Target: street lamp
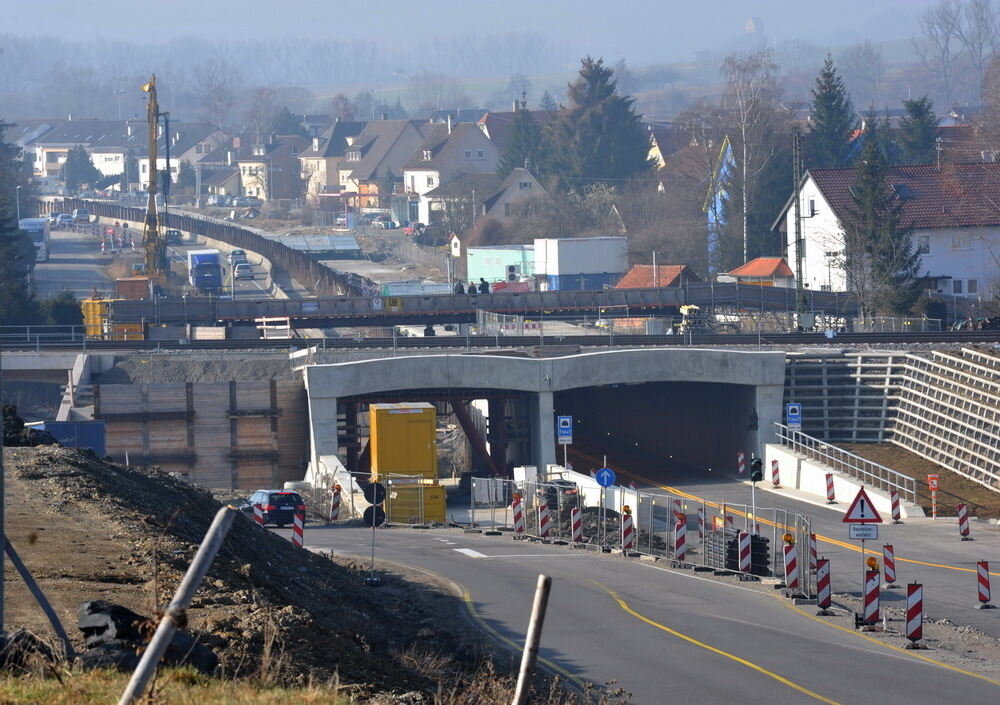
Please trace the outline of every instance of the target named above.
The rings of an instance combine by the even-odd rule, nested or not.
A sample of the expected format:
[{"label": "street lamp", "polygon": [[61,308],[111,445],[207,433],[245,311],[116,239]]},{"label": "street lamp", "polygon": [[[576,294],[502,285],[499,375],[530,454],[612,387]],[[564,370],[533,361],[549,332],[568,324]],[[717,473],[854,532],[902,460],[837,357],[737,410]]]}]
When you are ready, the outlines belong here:
[{"label": "street lamp", "polygon": [[15,189],[16,212],[16,216],[19,222],[20,220],[19,194],[22,187],[21,185],[17,185]]}]

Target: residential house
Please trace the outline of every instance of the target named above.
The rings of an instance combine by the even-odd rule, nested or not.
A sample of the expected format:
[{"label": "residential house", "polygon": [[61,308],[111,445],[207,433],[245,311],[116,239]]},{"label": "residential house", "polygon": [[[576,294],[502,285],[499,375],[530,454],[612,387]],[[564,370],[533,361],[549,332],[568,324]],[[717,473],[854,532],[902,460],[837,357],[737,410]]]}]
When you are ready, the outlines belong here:
[{"label": "residential house", "polygon": [[689,283],[702,281],[687,265],[634,265],[616,285],[616,289],[680,288]]},{"label": "residential house", "polygon": [[[496,147],[498,154],[503,155],[508,145],[511,126],[516,115],[517,103],[514,104],[514,111],[489,111],[478,120],[478,127]],[[539,126],[544,126],[558,115],[558,111],[532,110],[531,116]]]},{"label": "residential house", "polygon": [[461,174],[420,196],[419,201],[413,201],[420,209],[425,207],[426,211],[418,210],[411,219],[430,225],[440,225],[446,221],[449,209],[458,208],[467,209],[470,219],[477,219],[483,214],[483,203],[488,197],[497,192],[501,185],[499,177],[494,173],[482,173],[470,172]]},{"label": "residential house", "polygon": [[310,138],[318,137],[323,135],[327,131],[334,121],[332,116],[325,114],[303,114],[300,123],[302,127]]},{"label": "residential house", "polygon": [[4,140],[22,150],[23,158],[31,163],[34,176],[41,177],[44,163],[41,159],[39,153],[36,149],[36,141],[40,139],[61,124],[62,120],[48,119],[18,119],[11,122],[4,132]]},{"label": "residential house", "polygon": [[271,135],[266,142],[252,145],[247,154],[245,150],[237,158],[243,195],[257,197],[264,201],[276,199],[289,199],[302,197],[303,193],[298,156],[309,144],[309,140],[299,135]]},{"label": "residential house", "polygon": [[783,257],[758,257],[729,272],[725,280],[731,280],[741,284],[748,284],[786,288],[795,288],[795,278],[794,273]]},{"label": "residential house", "polygon": [[136,155],[145,153],[148,143],[148,130],[145,121],[122,121],[87,119],[69,119],[34,140],[32,144],[35,155],[36,177],[59,177],[68,152],[79,145],[85,148],[90,155],[95,167],[105,176],[119,175],[124,169],[126,155],[130,153]]},{"label": "residential house", "polygon": [[657,169],[664,167],[668,157],[690,144],[690,137],[677,124],[669,122],[646,124],[649,132],[650,146],[648,157],[655,165]]},{"label": "residential house", "polygon": [[551,197],[534,175],[524,168],[517,168],[512,170],[497,190],[481,203],[481,216],[506,220],[514,217],[529,204],[542,201],[550,201]]},{"label": "residential house", "polygon": [[[499,154],[496,148],[484,134],[472,123],[453,124],[450,119],[445,123],[431,125],[425,138],[408,161],[403,166],[403,183],[405,192],[412,196],[421,196],[462,174],[491,174],[496,172]],[[417,220],[424,223],[430,223],[430,207],[428,199],[420,198]]]},{"label": "residential house", "polygon": [[[994,296],[1000,293],[1000,163],[973,163],[890,167],[886,173],[886,181],[901,204],[902,224],[912,228],[912,240],[921,257],[920,269],[929,291],[960,296]],[[802,278],[804,287],[816,290],[845,291],[847,287],[843,223],[853,206],[852,187],[856,181],[854,169],[812,169],[804,175],[800,188],[800,203],[802,238]],[[795,262],[796,254],[793,194],[771,228],[785,234],[788,261]]]},{"label": "residential house", "polygon": [[349,138],[356,137],[364,129],[365,123],[354,121],[337,121],[332,124],[318,136],[312,137],[309,146],[299,154],[299,159],[302,177],[307,181],[306,194],[311,203],[318,204],[323,194],[339,194],[342,185],[339,165],[346,152]]},{"label": "residential house", "polygon": [[446,123],[450,120],[453,123],[458,123],[465,122],[476,123],[489,111],[479,108],[461,108],[457,109],[441,109],[433,111],[427,120],[432,123]]},{"label": "residential house", "polygon": [[367,123],[359,134],[347,137],[346,153],[339,166],[341,189],[346,194],[350,192],[353,205],[358,208],[389,208],[397,182],[402,187],[402,167],[412,157],[414,152],[424,139],[423,125],[409,120],[375,120]]},{"label": "residential house", "polygon": [[[161,126],[160,133],[157,142],[157,169],[161,173],[167,170],[167,152],[169,140],[169,166],[171,180],[175,182],[182,162],[188,162],[193,165],[201,161],[224,143],[226,135],[214,125],[206,122],[170,122],[170,135],[164,134],[165,124]],[[148,187],[149,179],[149,161],[148,148],[144,148],[137,160],[140,186],[144,189]]]}]

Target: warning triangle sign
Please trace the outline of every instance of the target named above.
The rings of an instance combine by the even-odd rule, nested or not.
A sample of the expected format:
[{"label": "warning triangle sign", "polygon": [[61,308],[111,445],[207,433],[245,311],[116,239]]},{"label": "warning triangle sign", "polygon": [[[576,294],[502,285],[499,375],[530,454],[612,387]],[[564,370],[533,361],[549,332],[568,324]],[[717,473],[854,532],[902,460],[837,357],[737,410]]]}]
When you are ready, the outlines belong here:
[{"label": "warning triangle sign", "polygon": [[847,510],[842,520],[844,523],[882,523],[881,517],[874,506],[863,487],[862,486]]}]

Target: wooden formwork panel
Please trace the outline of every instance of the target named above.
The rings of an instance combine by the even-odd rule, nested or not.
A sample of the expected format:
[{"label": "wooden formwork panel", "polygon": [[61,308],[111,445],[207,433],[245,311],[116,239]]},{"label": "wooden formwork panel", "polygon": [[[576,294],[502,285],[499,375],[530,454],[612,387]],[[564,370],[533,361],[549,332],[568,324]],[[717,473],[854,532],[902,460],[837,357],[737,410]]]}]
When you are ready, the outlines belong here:
[{"label": "wooden formwork panel", "polygon": [[273,470],[270,463],[266,463],[243,461],[239,461],[238,466],[236,488],[244,490],[268,489],[274,487],[282,486],[274,481],[273,474]]},{"label": "wooden formwork panel", "polygon": [[149,420],[147,424],[149,451],[152,456],[163,453],[170,453],[187,452],[190,448],[188,441],[188,427],[184,420]]},{"label": "wooden formwork panel", "polygon": [[236,383],[236,410],[272,410],[271,389],[271,384],[270,380],[260,381],[240,382]]},{"label": "wooden formwork panel", "polygon": [[252,417],[235,419],[236,429],[236,443],[233,450],[276,450],[277,439],[271,428],[271,419],[265,418]]},{"label": "wooden formwork panel", "polygon": [[114,457],[127,452],[131,455],[137,455],[143,453],[143,422],[107,421],[106,426],[106,446],[108,454]]},{"label": "wooden formwork panel", "polygon": [[187,411],[187,397],[186,384],[149,384],[144,386],[147,408],[143,410],[160,412],[169,411]]},{"label": "wooden formwork panel", "polygon": [[304,463],[309,457],[309,424],[307,398],[303,383],[299,381],[278,381],[277,386],[277,404],[281,412],[278,421],[277,441],[279,454],[277,480],[279,485],[286,481],[302,480],[304,473]]}]

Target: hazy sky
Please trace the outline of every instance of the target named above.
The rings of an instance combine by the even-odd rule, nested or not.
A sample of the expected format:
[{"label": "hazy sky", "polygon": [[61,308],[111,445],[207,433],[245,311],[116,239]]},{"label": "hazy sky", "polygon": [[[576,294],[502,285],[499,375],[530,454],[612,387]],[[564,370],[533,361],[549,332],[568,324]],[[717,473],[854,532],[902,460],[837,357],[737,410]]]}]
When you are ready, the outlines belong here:
[{"label": "hazy sky", "polygon": [[698,49],[725,48],[750,16],[759,16],[772,43],[801,38],[822,46],[849,44],[862,39],[902,39],[913,35],[918,13],[936,0],[632,0],[626,3],[603,0],[382,0],[370,3],[350,3],[339,0],[288,0],[276,2],[249,0],[0,0],[1,32],[56,35],[69,38],[118,37],[161,40],[183,36],[249,38],[300,36],[311,38],[360,38],[389,43],[420,41],[455,34],[498,33],[508,31],[538,31],[569,49],[572,55],[589,54],[628,58],[632,64],[687,59]]}]

